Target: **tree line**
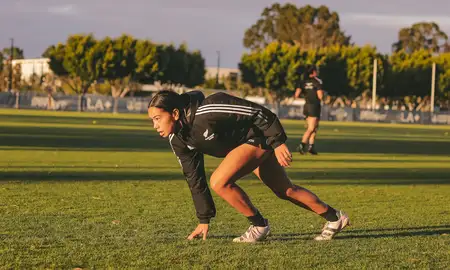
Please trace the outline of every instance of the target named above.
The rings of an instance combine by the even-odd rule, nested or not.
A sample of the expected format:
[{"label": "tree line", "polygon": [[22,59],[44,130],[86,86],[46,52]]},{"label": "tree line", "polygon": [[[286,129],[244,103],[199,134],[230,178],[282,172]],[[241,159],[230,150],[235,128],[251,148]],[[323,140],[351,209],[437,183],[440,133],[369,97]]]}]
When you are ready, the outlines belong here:
[{"label": "tree line", "polygon": [[[158,44],[146,39],[138,39],[126,34],[116,38],[107,37],[98,41],[92,34],[69,35],[65,43],[48,46],[42,56],[50,59],[49,66],[53,73],[67,86],[75,93],[83,95],[90,91],[94,85],[101,83],[110,86],[112,96],[116,98],[125,96],[128,92],[139,89],[137,84],[150,84],[157,81],[163,84],[176,85],[182,85],[188,87],[193,87],[203,84],[205,72],[205,60],[199,51],[189,51],[186,43],[176,47],[174,45]],[[6,76],[9,71],[7,66],[2,67]]]},{"label": "tree line", "polygon": [[388,55],[379,54],[374,46],[357,47],[353,46],[342,46],[336,45],[315,50],[303,50],[300,46],[277,42],[272,42],[263,49],[244,54],[239,67],[242,73],[243,82],[248,83],[253,88],[270,89],[269,94],[275,99],[280,99],[291,95],[303,78],[305,68],[309,65],[318,65],[320,77],[323,81],[324,89],[332,96],[345,96],[353,99],[361,96],[363,92],[372,89],[374,59],[377,61],[377,94],[384,97],[397,98],[407,96],[426,96],[430,94],[432,76],[432,64],[436,62],[437,68],[436,96],[440,98],[449,98],[450,88],[450,52],[434,56],[429,50],[421,49],[409,54],[404,50]]},{"label": "tree line", "polygon": [[[268,7],[264,8],[257,22],[250,27],[245,32],[243,42],[244,47],[253,50],[262,49],[274,41],[298,46],[303,50],[313,50],[335,45],[345,46],[354,45],[351,40],[351,36],[346,34],[342,29],[340,25],[340,18],[337,12],[331,11],[327,6],[323,5],[316,7],[309,5],[299,7],[290,3],[283,5],[276,3]],[[392,44],[392,51],[396,52],[404,50],[407,54],[422,49],[430,50],[435,53],[450,52],[450,45],[447,34],[441,30],[438,24],[434,22],[418,22],[409,27],[401,28],[398,33],[398,40]]]},{"label": "tree line", "polygon": [[315,65],[319,67],[320,75],[324,82],[324,87],[330,95],[355,98],[371,88],[373,77],[373,63],[376,59],[378,64],[377,82],[378,94],[385,97],[395,98],[407,96],[426,96],[430,94],[432,64],[436,62],[438,75],[436,84],[437,98],[450,99],[450,46],[447,35],[433,22],[421,22],[399,30],[398,40],[392,44],[392,51],[391,55],[379,53],[374,46],[356,46],[341,28],[338,13],[329,10],[327,6],[314,7],[310,6],[298,7],[292,4],[281,5],[277,3],[264,9],[259,20],[245,32],[243,43],[250,51],[241,57],[240,67],[243,82],[249,84],[251,88],[258,88],[266,90],[271,98],[278,99],[291,95],[302,78],[303,71],[307,65]]},{"label": "tree line", "polygon": [[147,40],[136,39],[128,35],[123,35],[114,39],[107,37],[101,40],[97,40],[91,35],[73,35],[68,37],[66,43],[50,46],[42,55],[50,59],[50,69],[59,77],[65,79],[75,92],[85,94],[94,82],[105,81],[110,85],[113,97],[122,97],[132,90],[132,83],[148,84],[158,81],[169,84],[193,87],[203,83],[205,71],[204,59],[199,51],[189,51],[185,43],[177,47],[171,45],[157,44]]},{"label": "tree line", "polygon": [[[450,98],[450,47],[447,34],[434,22],[419,22],[399,30],[397,41],[392,42],[392,54],[382,54],[373,46],[356,46],[349,35],[341,28],[339,14],[325,6],[314,7],[309,5],[298,7],[292,3],[283,5],[276,3],[263,10],[259,19],[244,32],[243,44],[249,51],[242,55],[239,67],[242,77],[241,83],[230,82],[230,78],[225,78],[224,83],[217,86],[215,79],[205,80],[205,61],[199,51],[189,51],[185,43],[179,46],[159,44],[125,35],[115,38],[107,37],[101,40],[95,39],[93,35],[70,35],[66,42],[50,46],[42,55],[50,59],[50,69],[75,92],[83,95],[101,83],[108,85],[109,93],[115,97],[123,96],[131,91],[139,89],[139,85],[158,81],[164,84],[181,85],[188,87],[219,87],[227,89],[256,89],[267,92],[272,98],[279,99],[291,94],[301,79],[304,68],[312,64],[318,66],[324,83],[324,87],[332,96],[346,96],[353,99],[372,87],[373,59],[377,59],[378,67],[377,85],[379,95],[388,97],[417,96],[425,96],[429,94],[431,82],[431,67],[433,62],[437,64],[437,98]],[[14,47],[15,58],[23,57],[23,50]],[[0,59],[7,59],[11,50],[7,48],[0,55]],[[9,69],[0,66],[3,76],[8,76]],[[17,69],[15,79],[17,85]]]}]

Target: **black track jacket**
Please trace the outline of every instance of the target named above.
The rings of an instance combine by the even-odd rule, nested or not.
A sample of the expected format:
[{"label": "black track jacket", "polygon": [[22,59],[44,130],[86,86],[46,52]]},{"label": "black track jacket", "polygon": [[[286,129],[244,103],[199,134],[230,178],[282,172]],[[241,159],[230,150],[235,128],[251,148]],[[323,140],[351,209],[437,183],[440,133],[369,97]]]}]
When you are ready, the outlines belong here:
[{"label": "black track jacket", "polygon": [[185,119],[183,127],[175,133],[169,135],[170,144],[179,161],[191,192],[198,218],[201,223],[209,223],[210,219],[215,216],[216,212],[214,202],[207,184],[204,167],[204,154],[216,157],[224,157],[232,150],[238,146],[249,141],[262,140],[266,146],[273,149],[284,143],[287,137],[277,116],[265,107],[249,101],[223,93],[214,94],[205,98],[201,91],[192,91],[184,94],[189,96],[189,103],[184,110]]}]

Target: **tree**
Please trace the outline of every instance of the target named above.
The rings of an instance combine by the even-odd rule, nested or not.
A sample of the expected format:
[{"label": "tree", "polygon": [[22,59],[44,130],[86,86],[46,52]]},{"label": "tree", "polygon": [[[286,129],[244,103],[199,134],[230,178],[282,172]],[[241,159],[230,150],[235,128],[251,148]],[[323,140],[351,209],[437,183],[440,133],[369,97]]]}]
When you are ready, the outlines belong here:
[{"label": "tree", "polygon": [[8,85],[7,84],[7,78],[5,74],[3,73],[5,72],[0,72],[0,91],[4,91],[7,90]]},{"label": "tree", "polygon": [[2,52],[0,52],[0,91],[2,91],[7,88],[6,78],[4,70],[4,58]]},{"label": "tree", "polygon": [[378,64],[378,85],[382,86],[385,72],[384,71],[387,64],[385,57],[378,53],[375,47],[367,46],[362,47],[350,46],[341,46],[337,45],[315,50],[303,50],[300,46],[277,42],[273,42],[263,49],[254,51],[243,55],[239,66],[242,76],[242,81],[254,88],[265,89],[266,96],[273,101],[278,101],[286,97],[292,96],[294,91],[298,86],[299,82],[305,78],[305,68],[310,65],[314,65],[318,67],[320,75],[319,75],[323,82],[324,89],[332,96],[346,96],[351,98],[355,98],[360,95],[366,90],[371,88],[371,84],[373,79],[373,60],[377,58]]},{"label": "tree", "polygon": [[444,98],[448,100],[450,99],[450,53],[444,53],[437,56],[432,60],[437,64],[437,86],[436,97],[445,99]]},{"label": "tree", "polygon": [[264,71],[260,64],[262,55],[261,51],[254,51],[250,53],[246,53],[241,57],[241,61],[239,64],[239,68],[241,72],[242,81],[248,84],[254,88],[260,88],[264,87]]},{"label": "tree", "polygon": [[95,69],[99,67],[93,60],[97,55],[93,51],[93,50],[97,42],[92,35],[71,35],[67,40],[65,47],[65,55],[63,65],[71,77],[77,79],[81,83],[81,87],[76,91],[80,94],[84,96],[93,82],[102,74]]},{"label": "tree", "polygon": [[429,50],[434,53],[442,52],[446,50],[448,45],[448,37],[446,33],[442,31],[436,23],[432,22],[421,22],[412,25],[411,27],[401,28],[398,34],[398,41],[393,44],[392,47],[394,52],[399,52],[403,50],[407,53],[412,53],[421,49]]},{"label": "tree", "polygon": [[60,77],[64,77],[68,76],[69,72],[65,69],[64,65],[65,51],[65,45],[60,43],[59,43],[55,46],[53,45],[48,47],[44,53],[41,55],[44,57],[49,58],[49,67],[55,75],[56,75]]},{"label": "tree", "polygon": [[135,72],[136,66],[135,53],[136,55],[136,41],[132,36],[123,35],[115,40],[106,39],[99,44],[105,43],[106,50],[102,64],[104,72],[103,77],[108,80],[111,86],[112,94],[113,98],[123,97],[130,91],[129,84]]},{"label": "tree", "polygon": [[367,45],[362,47],[354,46],[349,46],[343,47],[337,46],[321,49],[322,59],[316,64],[320,66],[320,76],[324,82],[324,88],[330,95],[339,96],[346,96],[350,98],[355,98],[372,87],[373,75],[373,63],[376,59],[378,63],[377,79],[379,88],[383,86],[381,83],[384,77],[384,71],[386,63],[385,57],[377,52],[376,48],[372,46]]},{"label": "tree", "polygon": [[187,67],[187,72],[186,77],[184,83],[187,87],[195,87],[200,85],[204,83],[205,79],[205,75],[206,71],[205,66],[205,61],[203,57],[202,56],[200,51],[195,51],[188,53],[187,62],[188,60]]},{"label": "tree", "polygon": [[450,53],[450,42],[446,42],[443,46],[443,52],[446,53]]},{"label": "tree", "polygon": [[25,89],[29,91],[37,91],[41,90],[42,78],[35,73],[33,73],[29,78],[29,79],[23,82],[24,84]]},{"label": "tree", "polygon": [[157,47],[157,55],[158,67],[160,71],[160,76],[157,78],[163,83],[173,85],[183,85],[189,87],[198,86],[204,82],[205,68],[204,59],[199,51],[189,52],[186,44],[182,44],[177,48],[172,45],[167,46],[165,45],[161,45]]},{"label": "tree", "polygon": [[394,53],[389,58],[389,69],[387,73],[385,82],[386,86],[384,91],[379,93],[385,96],[398,98],[396,97],[412,96],[412,95],[425,97],[430,94],[431,76],[431,69],[433,60],[431,52],[425,49],[421,49],[413,52],[414,53],[409,53],[404,50]]},{"label": "tree", "polygon": [[42,56],[50,59],[49,65],[51,70],[77,93],[83,97],[99,79],[105,79],[111,87],[111,95],[116,99],[124,96],[134,89],[139,89],[138,83],[153,83],[157,81],[168,84],[193,87],[204,83],[205,66],[204,59],[199,51],[189,51],[184,43],[178,47],[155,44],[148,40],[137,40],[130,36],[123,35],[115,39],[108,38],[98,41],[91,35],[73,35],[68,37],[65,44],[52,45],[45,50]]},{"label": "tree", "polygon": [[12,70],[11,67],[11,61],[7,60],[4,64],[2,69],[0,71],[0,90],[9,90],[10,85],[9,84],[9,83],[12,77],[12,86],[11,84],[12,89],[16,90],[20,90],[21,88],[21,76],[22,78],[21,66],[20,64],[16,64],[12,66]]},{"label": "tree", "polygon": [[102,73],[103,78],[107,79],[111,87],[111,93],[115,101],[114,104],[114,112],[117,112],[118,100],[119,97],[124,97],[127,93],[131,91],[131,86],[137,65],[135,57],[136,53],[136,40],[131,36],[123,35],[113,40],[107,38],[100,42],[99,42],[97,47],[99,52],[99,56],[104,58],[97,61],[101,61]]},{"label": "tree", "polygon": [[4,57],[2,52],[0,52],[0,73],[2,73],[4,65]]},{"label": "tree", "polygon": [[159,48],[160,49],[159,54],[160,58],[159,65],[163,74],[161,78],[161,82],[163,83],[175,85],[183,85],[185,81],[185,77],[188,71],[187,60],[187,48],[186,44],[181,44],[178,49],[172,45],[166,46],[164,45]]},{"label": "tree", "polygon": [[104,51],[101,47],[97,45],[97,42],[92,35],[74,35],[69,36],[65,44],[60,44],[47,48],[43,55],[50,58],[49,68],[57,75],[67,79],[65,81],[79,96],[79,110],[83,110],[83,106],[84,96],[95,81],[100,78],[103,72],[101,62],[103,58]]},{"label": "tree", "polygon": [[270,89],[271,96],[274,101],[282,97],[285,94],[283,93],[287,88],[287,83],[286,79],[288,71],[289,62],[288,53],[289,47],[280,43],[272,43],[263,51],[261,59],[261,64],[264,70],[264,85],[266,89]]},{"label": "tree", "polygon": [[[18,47],[13,47],[13,53],[14,51],[13,59],[24,59],[24,54],[23,49],[22,49]],[[9,47],[5,47],[2,52],[5,58],[10,59],[11,55],[11,48]]]},{"label": "tree", "polygon": [[[64,65],[65,53],[65,45],[60,43],[59,42],[56,46],[54,45],[49,46],[42,55],[44,57],[49,58],[49,67],[57,78],[66,85],[70,87],[70,89],[76,93],[78,93],[78,89],[80,88],[79,83],[76,79],[69,76],[69,72],[65,69]],[[45,79],[49,96],[49,100],[51,100],[51,91],[55,90],[55,79],[53,75],[49,76],[47,75]]]},{"label": "tree", "polygon": [[285,97],[292,95],[298,82],[300,73],[299,70],[301,68],[300,63],[304,61],[298,60],[304,55],[299,52],[299,48],[285,43],[273,42],[267,46],[264,50],[254,51],[249,54],[244,54],[239,65],[242,76],[242,81],[255,88],[259,88],[259,91],[267,97],[272,103],[276,104]]},{"label": "tree", "polygon": [[[12,89],[15,90],[20,90],[21,88],[22,83],[21,79],[22,75],[21,70],[21,65],[19,64],[17,64],[13,66],[12,73]],[[4,75],[8,82],[10,79],[11,70],[9,67],[5,69],[4,74]]]},{"label": "tree", "polygon": [[340,28],[340,23],[338,14],[329,10],[327,6],[322,6],[315,8],[309,5],[299,8],[292,4],[286,4],[283,6],[277,3],[264,9],[259,20],[245,32],[243,43],[245,47],[253,50],[263,48],[274,41],[284,42],[293,45],[297,45],[304,49],[315,49],[337,44],[342,45],[348,45],[350,42],[350,36],[346,36]]},{"label": "tree", "polygon": [[148,40],[138,40],[136,44],[135,58],[136,64],[135,76],[134,77],[137,82],[147,84],[145,83],[151,84],[158,80],[162,75],[158,61],[158,50],[157,45]]}]

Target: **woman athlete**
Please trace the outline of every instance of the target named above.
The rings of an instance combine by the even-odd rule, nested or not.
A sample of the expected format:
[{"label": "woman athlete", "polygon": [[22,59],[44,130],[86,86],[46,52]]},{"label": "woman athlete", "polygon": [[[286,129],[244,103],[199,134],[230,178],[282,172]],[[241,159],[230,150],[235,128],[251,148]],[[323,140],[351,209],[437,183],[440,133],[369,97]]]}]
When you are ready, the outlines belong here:
[{"label": "woman athlete", "polygon": [[318,73],[316,67],[312,66],[308,68],[307,73],[306,72],[307,77],[296,90],[295,94],[295,98],[298,98],[303,90],[304,91],[305,101],[304,110],[303,112],[306,118],[307,124],[307,129],[304,134],[302,138],[301,144],[297,147],[297,151],[303,154],[309,153],[313,155],[317,155],[318,154],[314,146],[316,136],[318,130],[321,113],[321,102],[324,96],[324,92],[322,88],[322,81],[317,77]]},{"label": "woman athlete", "polygon": [[204,154],[224,159],[211,175],[209,183],[212,190],[250,221],[251,225],[243,235],[234,239],[233,242],[255,242],[265,239],[270,232],[270,224],[252,203],[246,193],[236,184],[237,180],[252,172],[280,198],[320,215],[327,220],[322,232],[314,240],[330,240],[349,224],[349,218],[344,212],[336,210],[319,199],[315,194],[304,188],[295,185],[291,182],[284,169],[293,159],[285,143],[287,137],[277,116],[264,107],[246,100],[223,93],[213,94],[206,98],[200,91],[194,91],[179,95],[173,91],[159,91],[148,104],[148,115],[160,136],[168,138],[173,151],[177,157],[191,192],[199,223],[196,229],[187,237],[190,240],[201,236],[205,241],[209,230],[209,222],[216,214],[215,205],[208,186],[204,168]]}]

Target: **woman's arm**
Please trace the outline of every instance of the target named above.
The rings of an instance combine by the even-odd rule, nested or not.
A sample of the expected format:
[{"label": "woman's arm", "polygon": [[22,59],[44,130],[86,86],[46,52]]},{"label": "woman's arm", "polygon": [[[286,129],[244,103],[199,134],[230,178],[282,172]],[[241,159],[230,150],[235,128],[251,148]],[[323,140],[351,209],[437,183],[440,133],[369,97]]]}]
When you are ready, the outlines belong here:
[{"label": "woman's arm", "polygon": [[194,149],[191,150],[174,135],[172,133],[169,137],[173,151],[177,157],[181,166],[192,196],[198,220],[202,224],[208,224],[211,218],[215,216],[216,212],[215,205],[208,186],[207,183],[204,167],[204,158],[202,153],[198,152]]}]

